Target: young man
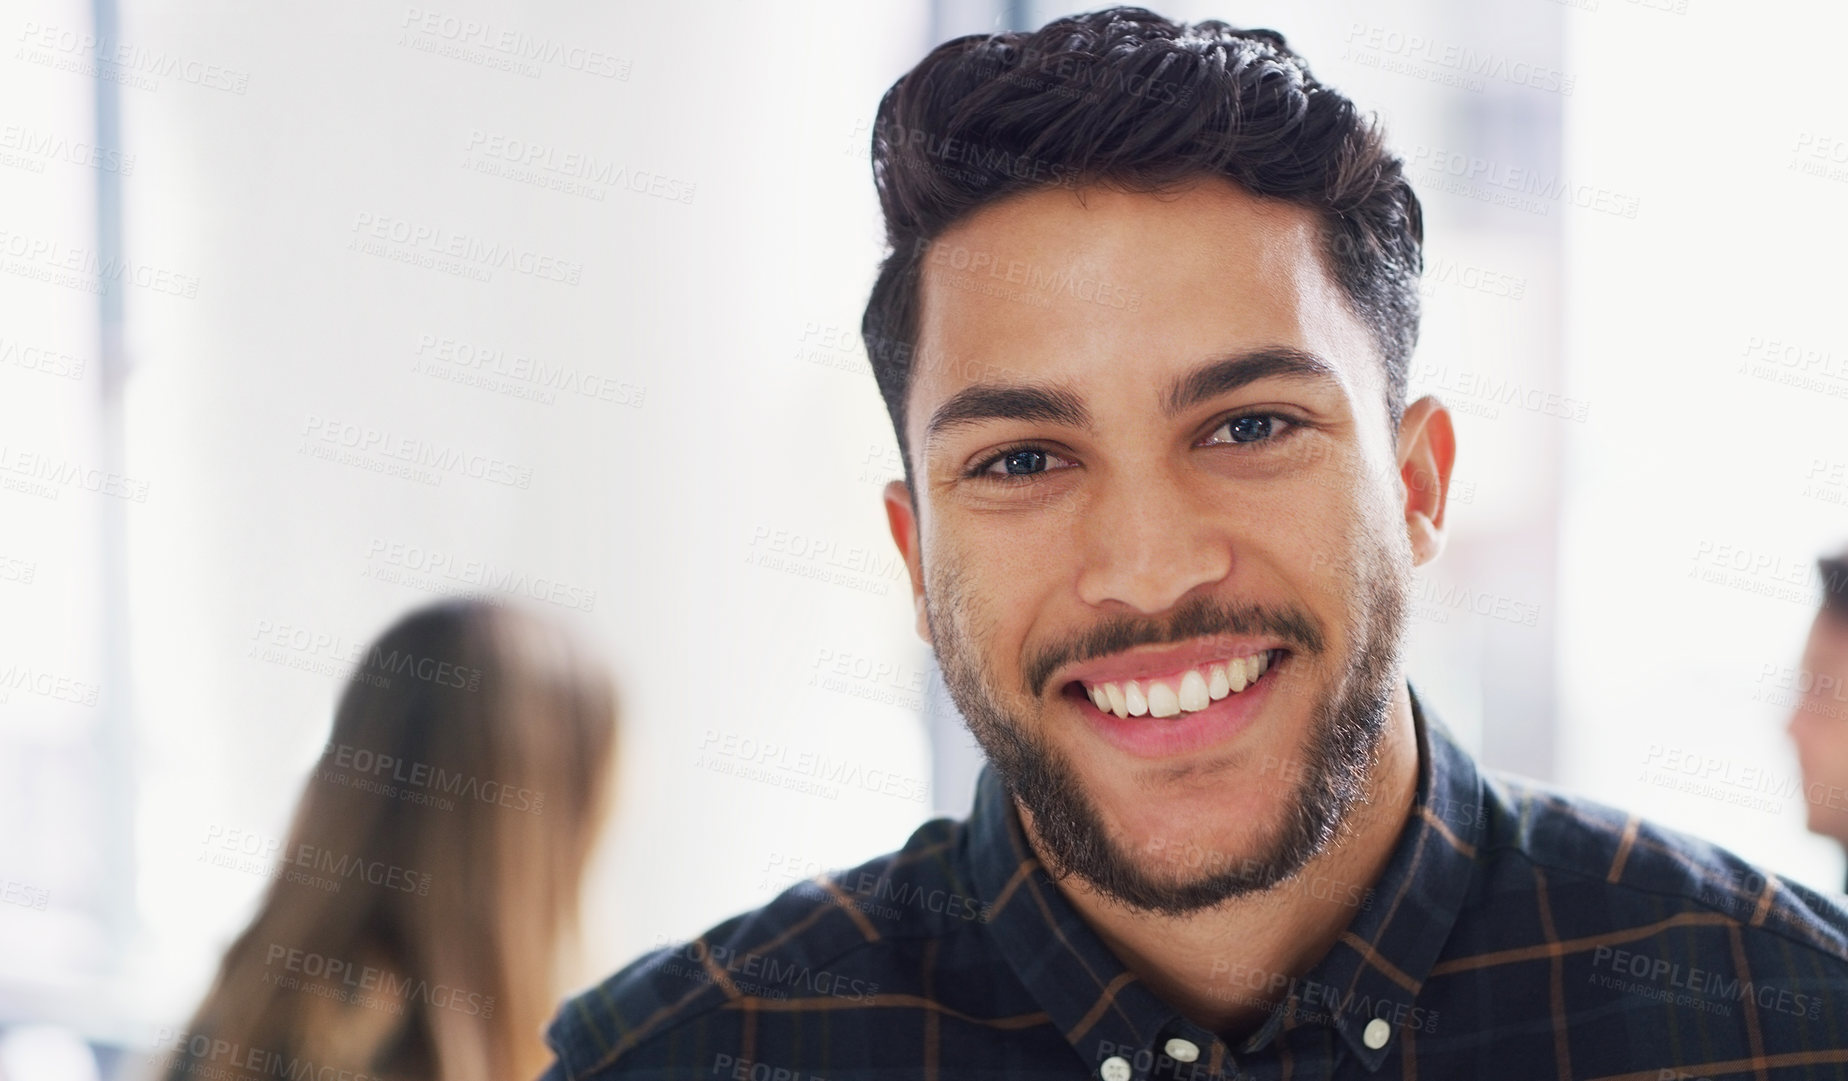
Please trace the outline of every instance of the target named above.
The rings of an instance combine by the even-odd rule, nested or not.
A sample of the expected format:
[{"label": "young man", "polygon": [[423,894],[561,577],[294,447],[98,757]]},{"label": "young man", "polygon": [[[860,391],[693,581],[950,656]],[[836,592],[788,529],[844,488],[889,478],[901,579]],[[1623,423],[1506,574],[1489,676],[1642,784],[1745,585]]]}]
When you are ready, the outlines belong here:
[{"label": "young man", "polygon": [[1034,33],[965,38],[942,45],[889,90],[879,109],[873,165],[892,245],[866,311],[864,335],[907,465],[884,499],[892,534],[909,567],[920,633],[933,645],[954,699],[990,759],[968,820],[929,822],[898,852],[790,892],[680,948],[651,954],[565,1007],[550,1031],[558,1078],[1091,1078],[1484,1077],[1800,1077],[1848,1075],[1848,912],[1716,849],[1613,812],[1484,775],[1413,695],[1400,670],[1410,573],[1440,552],[1455,447],[1449,415],[1433,398],[1406,404],[1406,366],[1417,332],[1421,210],[1395,159],[1348,99],[1317,83],[1278,35],[1119,9],[1059,20]]},{"label": "young man", "polygon": [[1848,550],[1836,557],[1819,559],[1818,568],[1824,591],[1822,606],[1814,619],[1795,685],[1796,698],[1787,730],[1797,748],[1807,803],[1807,824],[1810,831],[1833,839],[1848,849]]}]

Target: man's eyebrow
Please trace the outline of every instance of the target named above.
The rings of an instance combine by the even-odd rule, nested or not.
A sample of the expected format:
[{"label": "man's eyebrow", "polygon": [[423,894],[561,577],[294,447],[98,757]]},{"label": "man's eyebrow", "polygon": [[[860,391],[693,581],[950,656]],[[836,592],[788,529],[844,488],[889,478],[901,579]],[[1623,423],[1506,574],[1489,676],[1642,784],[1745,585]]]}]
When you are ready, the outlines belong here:
[{"label": "man's eyebrow", "polygon": [[965,388],[944,401],[933,413],[926,428],[927,443],[951,429],[995,419],[1050,422],[1076,428],[1088,428],[1091,423],[1090,414],[1077,395],[1065,390],[1038,386],[980,384]]},{"label": "man's eyebrow", "polygon": [[[933,413],[926,426],[925,441],[930,443],[947,431],[991,420],[1040,421],[1081,429],[1091,427],[1091,415],[1078,395],[1064,389],[1026,384],[991,384],[970,385],[947,399]],[[1276,346],[1257,349],[1212,361],[1174,382],[1162,404],[1166,414],[1173,416],[1197,404],[1265,378],[1283,377],[1309,381],[1340,382],[1334,366],[1314,353],[1289,347]]]},{"label": "man's eyebrow", "polygon": [[1333,365],[1314,353],[1289,347],[1266,347],[1231,356],[1212,362],[1177,380],[1171,387],[1163,403],[1164,411],[1172,417],[1200,403],[1233,391],[1258,380],[1275,377],[1339,384],[1339,377]]}]

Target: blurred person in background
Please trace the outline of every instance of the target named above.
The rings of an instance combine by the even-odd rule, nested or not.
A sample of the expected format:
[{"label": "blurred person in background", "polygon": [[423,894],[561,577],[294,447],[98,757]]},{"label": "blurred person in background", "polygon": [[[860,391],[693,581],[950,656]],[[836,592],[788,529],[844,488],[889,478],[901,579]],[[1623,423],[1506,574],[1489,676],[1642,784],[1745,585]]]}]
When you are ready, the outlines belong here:
[{"label": "blurred person in background", "polygon": [[1831,838],[1848,849],[1848,548],[1839,555],[1818,560],[1823,589],[1823,603],[1812,624],[1794,689],[1797,695],[1787,729],[1797,748],[1807,806],[1807,825],[1810,831]]},{"label": "blurred person in background", "polygon": [[564,628],[532,614],[479,601],[456,600],[412,611],[371,644],[344,689],[327,745],[296,810],[277,876],[251,923],[229,949],[212,988],[185,1032],[163,1034],[166,1077],[179,1081],[212,1066],[228,1066],[265,1076],[348,1077],[498,1081],[537,1074],[548,1058],[540,1030],[564,984],[559,962],[573,953],[583,871],[608,803],[617,727],[616,697],[609,673]]}]

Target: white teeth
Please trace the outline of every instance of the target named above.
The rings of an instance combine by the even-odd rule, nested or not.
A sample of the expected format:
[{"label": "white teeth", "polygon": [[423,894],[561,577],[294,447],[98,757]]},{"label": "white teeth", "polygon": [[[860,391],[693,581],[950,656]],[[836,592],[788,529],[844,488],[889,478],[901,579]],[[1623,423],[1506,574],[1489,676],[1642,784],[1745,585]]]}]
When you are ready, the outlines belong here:
[{"label": "white teeth", "polygon": [[1205,708],[1210,702],[1206,681],[1197,670],[1189,670],[1183,677],[1180,684],[1177,708],[1189,711],[1195,711]]},{"label": "white teeth", "polygon": [[1147,695],[1150,715],[1157,718],[1164,718],[1178,715],[1181,711],[1181,702],[1174,689],[1163,681],[1150,681]]},{"label": "white teeth", "polygon": [[1108,682],[1087,687],[1087,693],[1095,706],[1120,718],[1148,716],[1167,718],[1204,709],[1213,702],[1241,692],[1256,681],[1269,667],[1272,657],[1268,651],[1186,671],[1181,675],[1178,686],[1159,680]]}]

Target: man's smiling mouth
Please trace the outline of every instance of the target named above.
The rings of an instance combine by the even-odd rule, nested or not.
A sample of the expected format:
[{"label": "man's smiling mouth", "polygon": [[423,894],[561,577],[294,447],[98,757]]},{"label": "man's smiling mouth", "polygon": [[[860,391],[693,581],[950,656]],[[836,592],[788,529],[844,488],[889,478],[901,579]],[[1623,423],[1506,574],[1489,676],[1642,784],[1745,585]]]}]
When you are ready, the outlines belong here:
[{"label": "man's smiling mouth", "polygon": [[1100,712],[1113,714],[1120,719],[1145,716],[1160,718],[1182,716],[1203,710],[1215,702],[1241,693],[1257,683],[1287,651],[1274,648],[1193,666],[1156,677],[1107,681],[1073,680],[1067,687],[1067,693],[1086,695]]}]

